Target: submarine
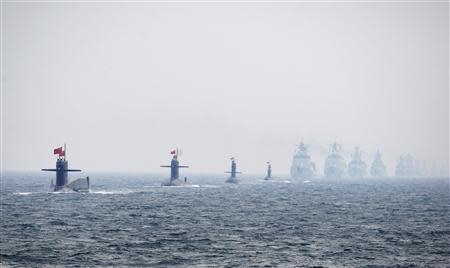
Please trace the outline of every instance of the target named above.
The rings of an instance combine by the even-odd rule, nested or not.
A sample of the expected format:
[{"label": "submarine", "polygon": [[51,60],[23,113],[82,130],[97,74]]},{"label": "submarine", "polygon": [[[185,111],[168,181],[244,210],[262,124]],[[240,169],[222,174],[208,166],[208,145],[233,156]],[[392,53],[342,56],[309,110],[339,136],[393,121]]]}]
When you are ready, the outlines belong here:
[{"label": "submarine", "polygon": [[86,178],[79,178],[70,182],[69,183],[68,176],[68,172],[81,172],[81,169],[68,169],[68,162],[66,159],[66,146],[64,143],[64,147],[65,148],[61,147],[54,149],[54,154],[58,156],[56,163],[56,169],[41,169],[41,171],[51,171],[56,172],[56,183],[54,184],[52,178],[49,188],[49,192],[71,192],[69,191],[78,192],[90,192],[90,180],[88,175]]},{"label": "submarine", "polygon": [[178,156],[178,149],[177,149],[170,151],[173,156],[170,165],[161,165],[160,167],[170,168],[171,172],[169,181],[165,182],[162,183],[161,186],[181,186],[187,184],[187,180],[186,176],[183,183],[183,181],[179,179],[179,168],[189,168],[189,166],[187,166],[179,165]]},{"label": "submarine", "polygon": [[272,170],[271,165],[271,163],[269,162],[267,162],[267,173],[265,178],[264,179],[264,180],[268,180],[271,179]]},{"label": "submarine", "polygon": [[236,171],[236,163],[234,157],[233,157],[229,159],[233,162],[231,162],[231,171],[225,171],[225,173],[231,173],[231,175],[226,181],[227,183],[231,183],[238,184],[238,181],[236,177],[236,174],[241,173]]}]

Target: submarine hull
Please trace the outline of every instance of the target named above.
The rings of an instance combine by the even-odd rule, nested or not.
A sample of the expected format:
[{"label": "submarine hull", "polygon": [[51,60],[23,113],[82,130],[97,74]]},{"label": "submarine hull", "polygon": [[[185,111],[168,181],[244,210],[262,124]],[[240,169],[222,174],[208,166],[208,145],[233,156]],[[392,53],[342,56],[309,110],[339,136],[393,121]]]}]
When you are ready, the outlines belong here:
[{"label": "submarine hull", "polygon": [[227,183],[239,184],[238,183],[238,181],[236,177],[231,177],[227,179],[226,182]]},{"label": "submarine hull", "polygon": [[173,179],[175,180],[170,180],[166,182],[161,183],[161,186],[182,186],[188,184],[179,179]]},{"label": "submarine hull", "polygon": [[51,192],[73,192],[88,193],[90,190],[89,176],[85,178],[80,178],[72,181],[65,185],[53,185],[53,181],[51,184],[49,188],[50,193]]}]

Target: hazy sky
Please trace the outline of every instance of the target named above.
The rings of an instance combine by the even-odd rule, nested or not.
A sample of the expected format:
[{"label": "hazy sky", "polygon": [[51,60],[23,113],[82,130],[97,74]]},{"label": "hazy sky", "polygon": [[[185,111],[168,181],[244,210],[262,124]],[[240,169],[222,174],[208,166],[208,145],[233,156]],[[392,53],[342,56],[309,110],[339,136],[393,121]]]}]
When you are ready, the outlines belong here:
[{"label": "hazy sky", "polygon": [[342,144],[346,158],[356,144],[362,148],[364,159],[370,163],[376,149],[381,149],[391,175],[398,155],[409,152],[429,163],[449,166],[449,3],[147,3],[8,3],[3,5],[2,148],[4,170],[37,170],[54,166],[53,148],[67,142],[70,166],[88,171],[108,171],[167,172],[158,166],[169,162],[169,150],[176,146],[182,148],[181,163],[191,165],[190,172],[221,172],[229,167],[229,157],[236,156],[239,169],[247,173],[264,173],[266,160],[272,161],[274,174],[289,172],[294,146],[301,138],[310,145],[312,156],[321,173],[328,146],[336,138]]}]

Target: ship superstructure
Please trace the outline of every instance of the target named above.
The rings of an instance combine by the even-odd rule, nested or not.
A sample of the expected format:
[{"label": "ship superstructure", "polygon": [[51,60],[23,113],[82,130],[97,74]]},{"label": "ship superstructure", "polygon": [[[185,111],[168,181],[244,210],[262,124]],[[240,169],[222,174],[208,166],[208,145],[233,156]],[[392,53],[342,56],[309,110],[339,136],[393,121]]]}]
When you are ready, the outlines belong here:
[{"label": "ship superstructure", "polygon": [[267,164],[267,173],[265,178],[263,179],[268,180],[272,178],[272,171],[271,164],[270,162],[266,162]]},{"label": "ship superstructure", "polygon": [[231,159],[230,157],[231,163],[231,170],[229,171],[225,171],[225,173],[229,173],[231,174],[229,178],[225,181],[228,183],[231,183],[238,184],[238,181],[236,175],[237,174],[242,173],[237,171],[237,167],[236,162],[234,157],[232,157]]},{"label": "ship superstructure", "polygon": [[383,177],[387,176],[386,167],[383,162],[381,153],[378,150],[375,155],[375,157],[372,163],[370,172],[371,176],[376,177]]},{"label": "ship superstructure", "polygon": [[171,172],[169,181],[165,182],[162,183],[161,186],[180,186],[186,183],[186,177],[184,182],[179,179],[179,168],[187,168],[190,166],[179,165],[178,157],[179,153],[178,147],[177,149],[175,149],[170,152],[173,156],[170,165],[161,165],[160,167],[170,168]]},{"label": "ship superstructure", "polygon": [[415,158],[410,154],[400,156],[397,163],[395,171],[395,175],[398,177],[412,177],[425,176],[426,174],[426,169],[425,164],[423,161],[422,163]]},{"label": "ship superstructure", "polygon": [[324,173],[325,177],[330,178],[342,178],[345,174],[346,164],[345,160],[341,154],[340,152],[341,150],[341,146],[335,142],[330,146],[330,151],[325,161]]},{"label": "ship superstructure", "polygon": [[315,164],[311,161],[311,157],[308,151],[308,149],[306,145],[302,142],[301,142],[296,150],[294,154],[290,172],[292,178],[310,178],[314,176],[315,174]]},{"label": "ship superstructure", "polygon": [[367,171],[367,167],[366,163],[362,160],[360,148],[356,146],[352,155],[352,160],[349,162],[348,167],[348,175],[351,177],[359,177],[361,178],[365,176]]},{"label": "ship superstructure", "polygon": [[69,182],[68,177],[68,172],[81,172],[81,169],[68,169],[68,162],[66,159],[66,146],[64,143],[64,147],[61,147],[54,149],[54,154],[58,156],[56,163],[56,169],[42,169],[42,171],[51,171],[56,172],[56,179],[55,184],[52,179],[49,188],[49,192],[68,192],[72,191],[77,192],[89,192],[90,188],[90,183],[89,176],[85,178],[80,178]]}]

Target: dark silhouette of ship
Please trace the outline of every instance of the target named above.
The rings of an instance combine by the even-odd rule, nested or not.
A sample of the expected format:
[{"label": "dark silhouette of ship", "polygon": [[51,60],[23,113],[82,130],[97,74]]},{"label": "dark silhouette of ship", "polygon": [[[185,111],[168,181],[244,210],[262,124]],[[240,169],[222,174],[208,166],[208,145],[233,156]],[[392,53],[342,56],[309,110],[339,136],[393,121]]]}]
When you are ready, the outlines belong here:
[{"label": "dark silhouette of ship", "polygon": [[272,173],[271,163],[269,162],[267,162],[267,173],[265,178],[263,179],[267,180],[271,179]]},{"label": "dark silhouette of ship", "polygon": [[162,183],[161,186],[180,186],[186,184],[187,180],[187,178],[184,179],[184,183],[183,181],[179,179],[179,168],[186,168],[190,167],[188,166],[179,165],[178,156],[178,152],[179,154],[178,148],[173,150],[172,149],[171,153],[173,156],[170,165],[162,165],[159,167],[163,167],[170,168],[171,174],[170,172],[170,177],[169,181],[165,182]]},{"label": "dark silhouette of ship", "polygon": [[68,162],[66,159],[67,152],[65,143],[63,147],[65,148],[61,147],[54,149],[54,154],[58,156],[56,163],[56,169],[42,169],[42,171],[51,171],[56,172],[56,182],[54,183],[52,178],[49,188],[49,192],[68,192],[72,191],[77,192],[89,192],[90,188],[90,181],[89,176],[85,178],[80,178],[69,182],[68,177],[68,172],[81,172],[81,169],[68,169]]},{"label": "dark silhouette of ship", "polygon": [[234,157],[232,157],[231,159],[230,157],[231,163],[231,170],[229,171],[225,171],[225,173],[229,173],[231,174],[229,178],[225,181],[228,183],[231,183],[238,184],[238,182],[236,174],[238,174],[242,173],[237,171],[237,167],[236,162]]}]

